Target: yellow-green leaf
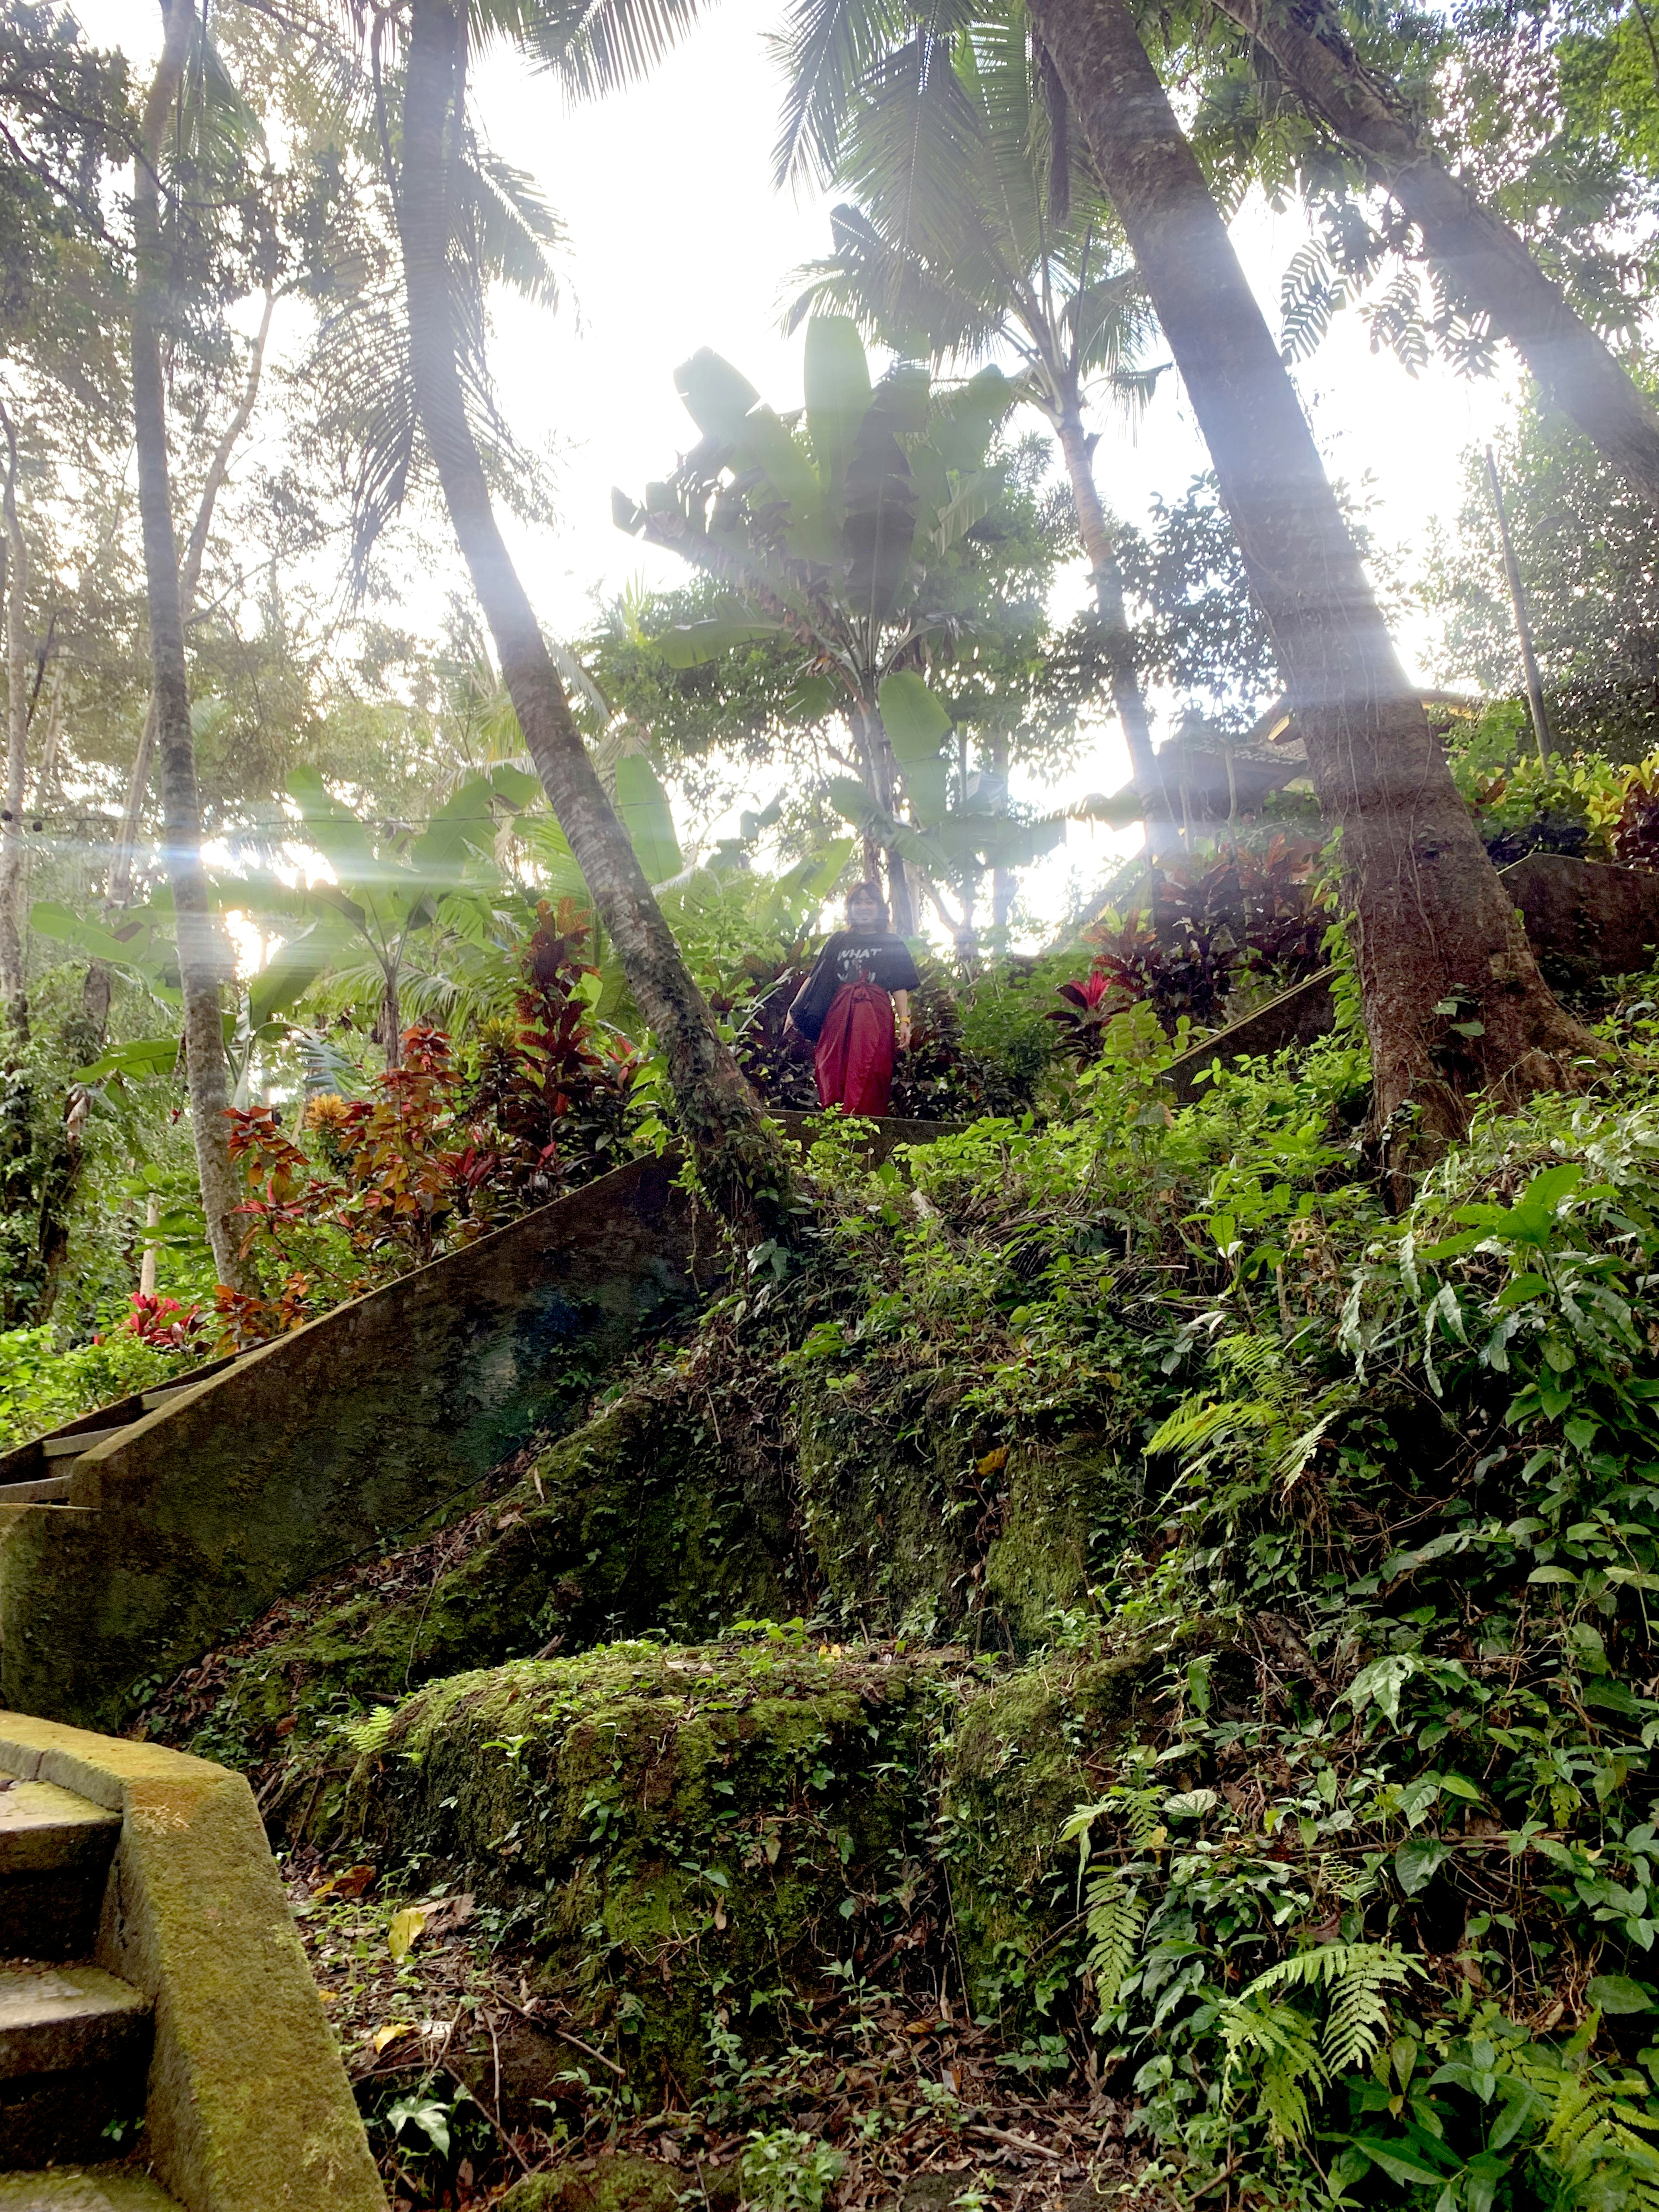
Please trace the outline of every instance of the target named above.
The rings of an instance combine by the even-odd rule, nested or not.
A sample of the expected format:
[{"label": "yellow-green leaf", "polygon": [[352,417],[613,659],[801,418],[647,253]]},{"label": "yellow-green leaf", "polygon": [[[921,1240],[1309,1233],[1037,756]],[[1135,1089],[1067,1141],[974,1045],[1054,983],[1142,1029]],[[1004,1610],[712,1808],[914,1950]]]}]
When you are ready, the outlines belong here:
[{"label": "yellow-green leaf", "polygon": [[409,1907],[399,1911],[392,1919],[388,1931],[388,1947],[393,1960],[400,1961],[409,1954],[426,1925],[426,1914],[417,1908]]}]

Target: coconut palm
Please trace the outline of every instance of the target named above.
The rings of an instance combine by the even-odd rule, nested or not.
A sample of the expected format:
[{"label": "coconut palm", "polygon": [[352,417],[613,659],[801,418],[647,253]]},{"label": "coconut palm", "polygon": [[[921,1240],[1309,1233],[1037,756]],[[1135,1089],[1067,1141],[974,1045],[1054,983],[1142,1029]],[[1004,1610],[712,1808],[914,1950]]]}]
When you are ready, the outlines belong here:
[{"label": "coconut palm", "polygon": [[[1411,1103],[1437,1132],[1462,1127],[1467,1092],[1490,1085],[1512,1096],[1577,1081],[1591,1039],[1550,994],[1406,680],[1285,368],[1231,249],[1224,223],[1124,0],[1033,0],[1031,16],[1056,125],[1075,112],[1195,408],[1305,738],[1321,804],[1343,833],[1380,1122]],[[411,0],[400,200],[414,377],[422,421],[529,746],[647,1015],[665,1042],[677,1093],[707,1158],[730,1146],[734,1189],[756,1166],[754,1101],[720,1046],[584,752],[559,675],[501,541],[467,415],[449,267],[451,153],[464,94],[470,10],[459,0]],[[889,53],[914,41],[922,69],[950,59],[939,27],[857,0],[793,0],[779,48],[793,77],[778,156],[781,176],[814,164],[832,175],[853,96]],[[519,40],[580,94],[628,83],[652,64],[696,15],[698,0],[478,0],[477,20]]]},{"label": "coconut palm", "polygon": [[641,0],[636,7],[572,12],[534,0],[490,0],[470,9],[459,0],[410,0],[396,202],[407,305],[411,385],[418,420],[531,756],[644,1017],[663,1048],[678,1112],[715,1202],[744,1221],[779,1220],[776,1196],[788,1183],[784,1154],[763,1122],[758,1102],[720,1034],[656,902],[646,875],[587,754],[559,671],[508,552],[496,519],[463,386],[463,322],[468,296],[455,283],[457,137],[464,125],[468,52],[474,25],[562,55],[567,76],[603,86],[648,64],[689,9],[682,0]]},{"label": "coconut palm", "polygon": [[1051,425],[1064,459],[1091,574],[1109,682],[1155,856],[1172,846],[1175,832],[1135,662],[1117,550],[1121,528],[1100,497],[1083,406],[1091,380],[1102,384],[1128,410],[1145,401],[1157,372],[1143,366],[1153,323],[1137,276],[1119,248],[1117,225],[1081,150],[1054,137],[1038,80],[1042,64],[1024,5],[1016,0],[1002,13],[961,30],[945,55],[918,37],[875,71],[846,126],[839,176],[858,199],[832,212],[833,253],[798,273],[805,286],[786,319],[791,331],[814,309],[834,305],[901,354],[965,365],[1010,350],[1022,364],[1015,388]]},{"label": "coconut palm", "polygon": [[202,830],[190,704],[178,550],[173,521],[161,337],[167,316],[169,260],[159,189],[166,149],[176,129],[188,58],[198,21],[192,0],[162,0],[163,49],[143,108],[134,169],[133,218],[136,269],[131,316],[136,460],[144,560],[167,863],[175,914],[191,1127],[209,1239],[220,1281],[242,1291],[259,1287],[241,1253],[235,1210],[242,1197],[228,1158],[225,1115],[229,1093],[221,1013],[221,987],[228,978],[222,938],[216,928],[202,862]]},{"label": "coconut palm", "polygon": [[1574,311],[1561,287],[1540,264],[1519,233],[1437,155],[1419,118],[1420,97],[1382,76],[1359,53],[1337,9],[1303,4],[1263,7],[1259,0],[1218,0],[1219,8],[1272,59],[1279,96],[1290,88],[1311,118],[1361,158],[1418,232],[1425,255],[1471,310],[1486,317],[1493,335],[1511,343],[1550,400],[1574,420],[1613,467],[1659,512],[1659,413],[1598,334]]},{"label": "coconut palm", "polygon": [[1520,924],[1431,736],[1419,698],[1406,678],[1286,370],[1232,248],[1224,222],[1124,0],[1032,0],[1032,21],[1079,118],[1207,441],[1252,590],[1271,635],[1324,813],[1342,832],[1379,1121],[1410,1103],[1440,1134],[1462,1128],[1468,1091],[1490,1085],[1511,1096],[1578,1083],[1592,1040],[1546,988]]}]

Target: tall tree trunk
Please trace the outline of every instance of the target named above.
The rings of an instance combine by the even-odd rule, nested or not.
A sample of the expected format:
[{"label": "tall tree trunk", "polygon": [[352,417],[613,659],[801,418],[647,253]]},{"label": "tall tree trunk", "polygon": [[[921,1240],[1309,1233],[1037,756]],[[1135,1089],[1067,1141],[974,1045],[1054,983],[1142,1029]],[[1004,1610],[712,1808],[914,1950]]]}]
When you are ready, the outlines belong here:
[{"label": "tall tree trunk", "polygon": [[1143,810],[1149,849],[1156,860],[1178,848],[1178,841],[1136,665],[1125,601],[1122,575],[1111,532],[1094,477],[1089,441],[1077,404],[1066,404],[1053,419],[1071,484],[1086,557],[1089,562],[1113,701],[1127,748],[1132,773]]},{"label": "tall tree trunk", "polygon": [[1572,418],[1612,465],[1659,511],[1659,414],[1599,337],[1578,316],[1518,235],[1427,149],[1413,123],[1360,61],[1333,10],[1316,0],[1220,0],[1221,6],[1271,54],[1312,112],[1376,167],[1401,210],[1419,229],[1425,248],[1474,307],[1486,313],[1495,332],[1512,343],[1553,403]]},{"label": "tall tree trunk", "polygon": [[[252,348],[247,374],[236,407],[212,454],[179,571],[180,623],[187,628],[192,616],[217,496],[227,478],[231,457],[251,418],[257,398],[275,304],[275,292],[267,289],[260,325]],[[129,781],[128,792],[108,874],[106,903],[114,908],[128,903],[139,830],[154,760],[158,726],[157,702],[153,690]]]},{"label": "tall tree trunk", "polygon": [[464,33],[457,0],[414,0],[407,62],[399,208],[416,407],[457,538],[493,638],[526,745],[645,1018],[663,1046],[678,1113],[713,1201],[738,1224],[782,1228],[788,1181],[787,1158],[763,1121],[759,1103],[719,1034],[586,750],[552,657],[501,537],[465,409],[448,270],[450,133],[464,86]]},{"label": "tall tree trunk", "polygon": [[[997,866],[992,872],[992,929],[997,935],[996,951],[1006,952],[1006,935],[1016,895],[1017,878],[1013,870]],[[991,764],[994,774],[1000,779],[1002,803],[1006,805],[1009,757],[1008,742],[1006,733],[999,732],[991,739]]]},{"label": "tall tree trunk", "polygon": [[1528,943],[1401,667],[1289,377],[1124,0],[1033,0],[1033,18],[1082,120],[1206,440],[1255,599],[1266,618],[1326,818],[1341,827],[1379,1125],[1411,1101],[1436,1135],[1466,1127],[1468,1093],[1487,1085],[1513,1101],[1539,1088],[1575,1086],[1595,1043],[1546,988]]},{"label": "tall tree trunk", "polygon": [[[866,769],[866,783],[876,805],[890,817],[896,812],[898,774],[896,762],[877,705],[854,702],[849,711],[856,746]],[[895,848],[878,848],[870,832],[866,832],[866,872],[872,873],[872,854],[879,848],[885,861],[890,924],[897,934],[909,938],[916,933],[915,903],[910,872],[904,855]]]},{"label": "tall tree trunk", "polygon": [[240,1226],[233,1212],[242,1197],[228,1154],[226,1114],[228,1098],[220,994],[226,967],[211,914],[201,856],[202,840],[173,523],[158,315],[167,270],[160,230],[156,166],[178,91],[192,19],[191,0],[162,0],[165,30],[161,58],[144,105],[135,173],[134,229],[137,264],[132,311],[133,393],[137,471],[167,864],[173,896],[185,1022],[186,1074],[195,1151],[210,1241],[220,1280],[239,1291],[258,1291],[257,1277],[239,1255]]},{"label": "tall tree trunk", "polygon": [[8,462],[2,500],[6,547],[4,636],[7,680],[7,734],[3,800],[0,811],[0,998],[5,1019],[21,1035],[27,1035],[27,1012],[22,943],[23,814],[26,787],[30,665],[26,623],[28,558],[16,502],[17,449],[15,434],[9,418],[4,422]]}]

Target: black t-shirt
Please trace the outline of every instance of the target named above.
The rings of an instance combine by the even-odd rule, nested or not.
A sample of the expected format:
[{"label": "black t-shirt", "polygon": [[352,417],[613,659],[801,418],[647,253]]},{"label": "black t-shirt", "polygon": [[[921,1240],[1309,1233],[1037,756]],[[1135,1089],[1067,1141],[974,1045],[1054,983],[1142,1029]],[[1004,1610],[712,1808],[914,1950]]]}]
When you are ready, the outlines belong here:
[{"label": "black t-shirt", "polygon": [[792,1005],[791,1017],[796,1029],[811,1042],[817,1042],[832,1000],[842,987],[866,981],[890,993],[916,988],[921,979],[905,940],[887,932],[846,929],[833,933],[821,950],[813,969]]}]

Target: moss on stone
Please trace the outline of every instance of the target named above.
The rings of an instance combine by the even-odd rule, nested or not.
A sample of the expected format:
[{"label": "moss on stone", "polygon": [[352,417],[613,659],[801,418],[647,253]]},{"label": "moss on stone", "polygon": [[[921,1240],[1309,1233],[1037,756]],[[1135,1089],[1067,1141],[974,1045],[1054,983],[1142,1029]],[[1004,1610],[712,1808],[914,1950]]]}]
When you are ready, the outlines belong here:
[{"label": "moss on stone", "polygon": [[1087,1437],[1068,1439],[1062,1446],[1017,1446],[1008,1456],[1000,1528],[987,1551],[983,1582],[987,1607],[1007,1629],[1017,1648],[1032,1650],[1051,1638],[1056,1616],[1073,1611],[1085,1602],[1092,1564],[1105,1536],[1109,1551],[1118,1551],[1138,1504],[1134,1475],[1122,1466],[1115,1449]]},{"label": "moss on stone", "polygon": [[807,1380],[799,1401],[799,1483],[805,1541],[831,1602],[866,1633],[934,1638],[967,1635],[986,1647],[1030,1651],[1051,1638],[1055,1616],[1074,1609],[1085,1600],[1091,1560],[1103,1534],[1118,1540],[1136,1503],[1133,1482],[1111,1449],[1090,1437],[987,1451],[963,1407],[960,1383],[935,1375],[914,1377],[875,1415],[863,1375],[856,1370]]},{"label": "moss on stone", "polygon": [[462,1864],[477,1887],[535,1893],[544,1987],[574,2007],[589,2033],[615,2039],[635,2079],[659,2077],[690,2092],[747,2043],[775,2034],[834,1984],[835,1972],[905,1929],[931,1814],[932,1748],[953,1680],[950,1662],[867,1650],[837,1652],[768,1640],[687,1648],[634,1643],[602,1647],[576,1660],[521,1662],[434,1683],[404,1704],[355,1773],[340,1826],[357,1847]]},{"label": "moss on stone", "polygon": [[897,1402],[885,1404],[874,1418],[862,1374],[807,1378],[799,1402],[799,1481],[803,1534],[823,1591],[844,1618],[870,1634],[903,1633],[931,1641],[959,1631],[972,1608],[977,1530],[984,1511],[982,1492],[975,1477],[974,1437],[957,1429],[954,1386],[941,1376],[923,1375],[908,1379]]},{"label": "moss on stone", "polygon": [[[691,2178],[684,2170],[630,2154],[600,2154],[590,2159],[528,2178],[516,2185],[501,2202],[500,2212],[678,2212]],[[696,2171],[693,2202],[714,2212],[736,2212],[740,2193],[736,2167],[701,2166]]]},{"label": "moss on stone", "polygon": [[1064,1654],[1042,1657],[994,1683],[963,1705],[943,1756],[936,1847],[950,1869],[957,1942],[973,2002],[979,2011],[1021,2014],[1045,2008],[1048,1988],[1070,1978],[1075,1963],[1069,1951],[1054,1948],[1055,1935],[1075,1914],[1075,1854],[1058,1841],[1065,1821],[1075,1808],[1097,1794],[1089,1765],[1121,1734],[1141,1679],[1153,1664],[1149,1654],[1139,1652],[1104,1660]]},{"label": "moss on stone", "polygon": [[236,1704],[245,1721],[273,1723],[297,1707],[304,1729],[335,1717],[344,1699],[372,1704],[395,1698],[418,1682],[559,1646],[574,1650],[601,1638],[656,1629],[680,1636],[715,1633],[736,1618],[785,1616],[794,1610],[780,1578],[789,1541],[788,1518],[776,1501],[753,1497],[729,1472],[712,1428],[689,1420],[684,1406],[643,1391],[629,1395],[544,1451],[526,1479],[494,1504],[482,1541],[418,1596],[392,1605],[374,1591],[331,1609],[302,1633],[263,1649],[240,1672]]}]

